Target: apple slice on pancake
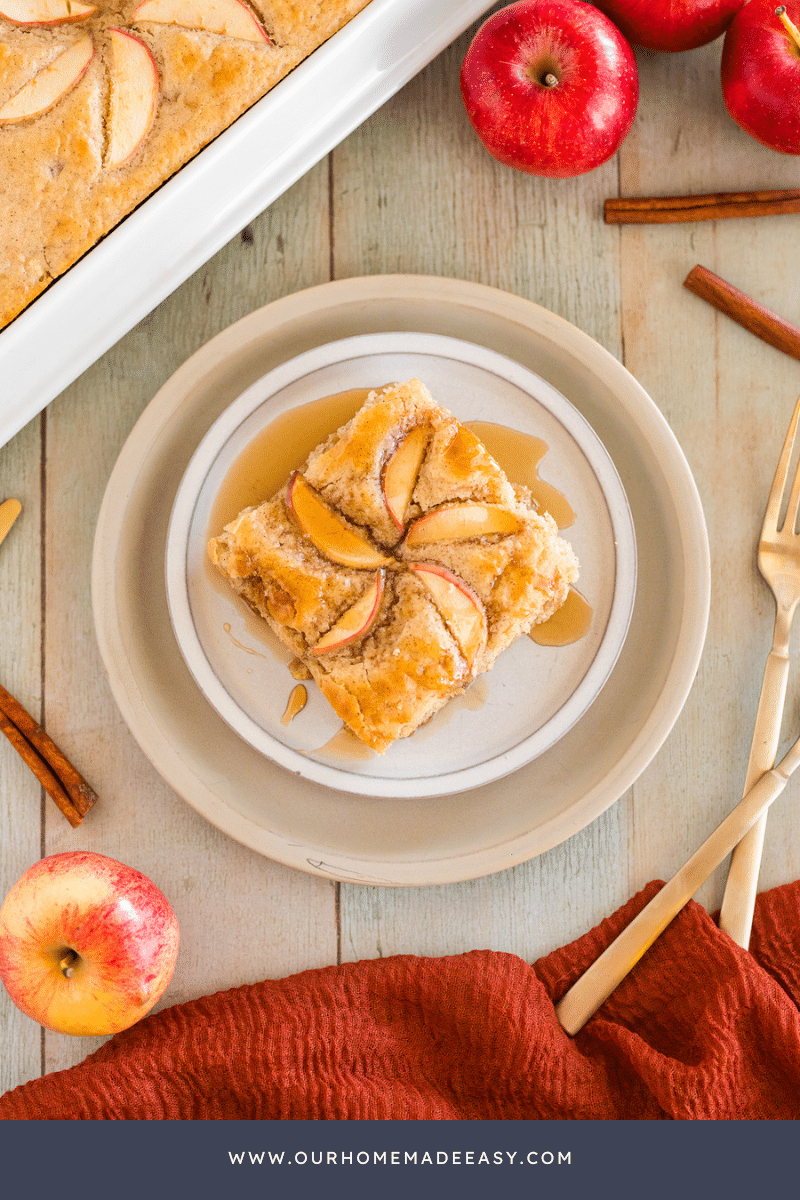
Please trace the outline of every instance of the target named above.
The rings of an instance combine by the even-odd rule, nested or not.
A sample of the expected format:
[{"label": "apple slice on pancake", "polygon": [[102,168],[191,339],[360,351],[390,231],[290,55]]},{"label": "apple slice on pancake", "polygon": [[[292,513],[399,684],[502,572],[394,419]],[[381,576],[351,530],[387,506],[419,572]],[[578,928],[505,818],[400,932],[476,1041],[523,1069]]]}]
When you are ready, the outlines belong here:
[{"label": "apple slice on pancake", "polygon": [[319,640],[311,649],[311,654],[318,655],[338,649],[363,637],[373,625],[380,610],[384,584],[384,571],[377,572],[373,581],[368,589]]},{"label": "apple slice on pancake", "polygon": [[105,166],[111,169],[121,166],[133,157],[145,139],[153,123],[158,100],[159,86],[158,70],[149,48],[138,38],[126,31],[111,27],[108,31],[111,51],[109,66],[110,92],[108,119],[108,141],[105,158]]},{"label": "apple slice on pancake", "polygon": [[498,506],[469,502],[430,511],[412,523],[405,538],[405,546],[411,549],[439,542],[465,540],[497,534],[510,534],[519,532],[521,522],[511,511]]},{"label": "apple slice on pancake", "polygon": [[94,55],[93,39],[87,34],[65,50],[29,80],[0,110],[0,122],[9,123],[40,115],[48,110],[82,77]]},{"label": "apple slice on pancake", "polygon": [[287,491],[287,503],[302,530],[318,550],[333,562],[346,567],[370,569],[389,565],[392,561],[374,548],[369,541],[328,506],[318,493],[299,472],[295,472],[290,479]]},{"label": "apple slice on pancake", "polygon": [[16,24],[23,25],[57,25],[80,21],[97,12],[97,7],[78,2],[78,0],[3,0],[0,4],[0,15]]},{"label": "apple slice on pancake", "polygon": [[136,23],[148,21],[155,23],[175,25],[191,29],[196,29],[249,41],[270,43],[270,39],[250,8],[239,0],[144,0],[133,10],[132,21]]},{"label": "apple slice on pancake", "polygon": [[426,451],[430,438],[430,431],[423,426],[416,426],[404,437],[388,460],[384,469],[382,480],[382,488],[386,506],[399,531],[403,531],[406,514]]},{"label": "apple slice on pancake", "polygon": [[412,563],[410,567],[427,589],[442,618],[457,642],[471,671],[478,656],[485,646],[487,634],[486,616],[482,602],[470,587],[444,567],[429,563]]}]

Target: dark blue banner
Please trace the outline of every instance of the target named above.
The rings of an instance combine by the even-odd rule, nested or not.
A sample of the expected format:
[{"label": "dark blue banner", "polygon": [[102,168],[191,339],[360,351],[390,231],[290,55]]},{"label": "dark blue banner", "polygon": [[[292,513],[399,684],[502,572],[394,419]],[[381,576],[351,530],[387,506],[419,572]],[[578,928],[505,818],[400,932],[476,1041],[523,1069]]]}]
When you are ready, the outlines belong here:
[{"label": "dark blue banner", "polygon": [[766,1193],[797,1194],[798,1125],[788,1122],[319,1122],[234,1122],[10,1122],[0,1125],[1,1195],[28,1200],[95,1200],[169,1200],[173,1197],[214,1198],[379,1198],[485,1200],[494,1196],[581,1200],[607,1196],[619,1200],[677,1200],[723,1193],[727,1200],[754,1200]]}]

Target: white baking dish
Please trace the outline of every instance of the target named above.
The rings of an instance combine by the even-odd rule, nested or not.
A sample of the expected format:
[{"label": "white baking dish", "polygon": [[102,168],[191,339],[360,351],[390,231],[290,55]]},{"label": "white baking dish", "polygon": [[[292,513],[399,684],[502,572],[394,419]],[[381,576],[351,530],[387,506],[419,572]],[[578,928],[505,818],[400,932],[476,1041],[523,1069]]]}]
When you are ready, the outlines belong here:
[{"label": "white baking dish", "polygon": [[0,446],[6,442],[101,355],[275,199],[396,92],[489,7],[491,0],[371,0],[370,4],[193,159],[37,299],[0,334]]}]

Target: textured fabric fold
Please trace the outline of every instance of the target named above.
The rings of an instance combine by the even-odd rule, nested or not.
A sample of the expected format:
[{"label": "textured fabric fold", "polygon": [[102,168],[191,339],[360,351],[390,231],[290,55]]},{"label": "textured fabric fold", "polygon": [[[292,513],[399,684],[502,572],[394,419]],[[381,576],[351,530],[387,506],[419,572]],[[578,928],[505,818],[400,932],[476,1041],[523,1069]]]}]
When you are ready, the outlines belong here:
[{"label": "textured fabric fold", "polygon": [[800,882],[758,896],[751,952],[741,951],[698,904],[690,903],[574,1040],[561,1031],[552,1005],[661,886],[656,881],[586,935],[531,965],[510,954],[483,950],[437,959],[400,956],[308,971],[285,979],[232,989],[163,1010],[113,1038],[77,1067],[36,1079],[0,1097],[0,1119],[316,1119],[320,1120],[441,1119],[796,1119],[800,1111]]}]

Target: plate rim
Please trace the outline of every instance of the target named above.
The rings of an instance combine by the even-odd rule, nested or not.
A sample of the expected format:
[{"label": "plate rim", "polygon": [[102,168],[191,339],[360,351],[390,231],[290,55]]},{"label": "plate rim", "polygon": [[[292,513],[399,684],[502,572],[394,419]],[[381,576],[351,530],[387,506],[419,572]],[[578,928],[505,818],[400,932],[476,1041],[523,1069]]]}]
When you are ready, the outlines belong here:
[{"label": "plate rim", "polygon": [[[593,427],[568,398],[534,371],[495,350],[461,338],[435,333],[418,334],[406,331],[386,331],[336,339],[296,354],[254,381],[225,408],[201,438],[186,467],[172,503],[165,548],[165,586],[173,634],[194,681],[213,708],[243,740],[279,766],[332,789],[377,798],[431,798],[465,791],[502,779],[553,747],[584,716],[604,687],[623,648],[632,616],[636,596],[637,548],[635,527],[625,489],[611,455]],[[542,726],[518,742],[478,764],[434,775],[402,776],[361,774],[320,762],[285,745],[245,711],[216,674],[194,622],[186,569],[194,515],[208,476],[242,425],[286,387],[323,368],[374,354],[420,354],[456,360],[511,383],[534,400],[560,423],[589,464],[605,501],[616,551],[613,594],[603,637],[577,686]],[[387,339],[401,344],[386,347]]]},{"label": "plate rim", "polygon": [[[710,559],[708,537],[699,493],[681,447],[651,396],[613,355],[577,326],[530,300],[483,283],[429,274],[388,274],[329,281],[279,298],[228,326],[184,361],[153,397],[133,427],[110,474],[96,526],[92,571],[92,596],[96,635],[114,699],[140,748],[169,786],[213,826],[259,853],[284,864],[328,879],[384,886],[425,886],[475,879],[535,857],[572,836],[616,802],[650,764],[671,731],[691,689],[703,649],[710,604]],[[361,305],[383,304],[408,310],[433,303],[448,305],[448,317],[474,318],[488,311],[504,323],[561,346],[565,337],[572,345],[568,357],[580,368],[588,362],[596,379],[610,389],[621,381],[625,384],[617,401],[626,413],[635,406],[647,428],[648,442],[659,458],[678,466],[683,503],[675,510],[675,527],[686,567],[680,597],[680,621],[673,654],[656,701],[620,757],[564,812],[520,833],[512,842],[425,859],[423,865],[407,860],[378,861],[359,854],[328,853],[319,847],[297,847],[232,807],[197,776],[187,785],[185,765],[161,731],[126,654],[123,630],[114,622],[116,578],[102,567],[116,543],[114,507],[123,496],[125,512],[161,434],[174,418],[176,388],[184,397],[214,377],[222,348],[227,359],[251,349],[263,338],[265,319],[271,336],[309,321],[322,322],[332,309],[347,303]]]}]

